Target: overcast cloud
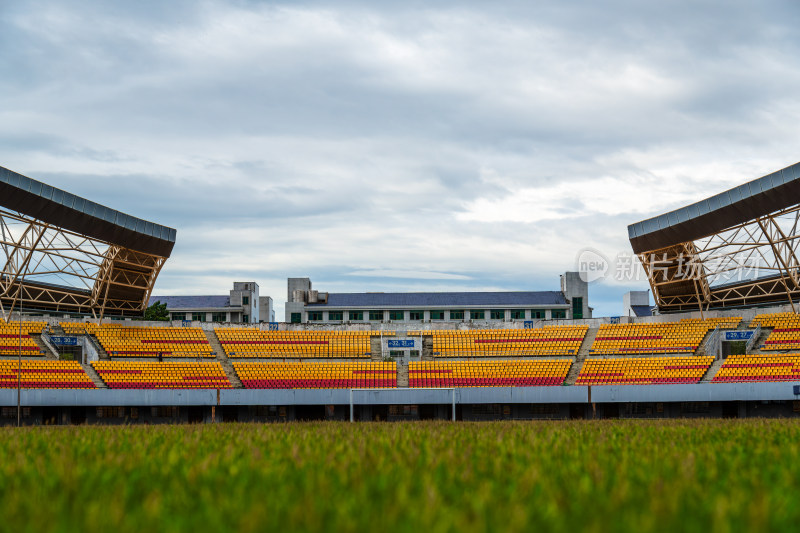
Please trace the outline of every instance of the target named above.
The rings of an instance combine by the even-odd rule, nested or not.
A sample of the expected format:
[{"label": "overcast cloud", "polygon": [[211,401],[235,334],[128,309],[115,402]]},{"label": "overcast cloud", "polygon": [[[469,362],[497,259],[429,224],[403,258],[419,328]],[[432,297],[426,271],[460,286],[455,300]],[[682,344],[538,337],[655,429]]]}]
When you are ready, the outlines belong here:
[{"label": "overcast cloud", "polygon": [[[287,276],[310,276],[318,290],[340,291],[489,290],[556,290],[560,273],[574,269],[576,253],[588,245],[612,257],[629,249],[626,225],[697,200],[800,160],[798,126],[800,119],[800,5],[796,2],[401,2],[9,2],[0,0],[0,165],[131,214],[178,228],[178,243],[157,284],[157,294],[224,294],[234,280],[254,280],[275,300],[278,317],[282,318]],[[606,281],[592,284],[590,300],[598,315],[619,315],[624,291],[647,288],[647,283]]]}]

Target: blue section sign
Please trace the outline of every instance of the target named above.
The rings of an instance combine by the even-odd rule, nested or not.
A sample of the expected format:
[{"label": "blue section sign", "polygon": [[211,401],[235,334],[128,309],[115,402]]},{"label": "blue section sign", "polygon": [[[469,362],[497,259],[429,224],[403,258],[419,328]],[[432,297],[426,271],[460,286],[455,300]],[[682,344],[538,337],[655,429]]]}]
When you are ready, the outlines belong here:
[{"label": "blue section sign", "polygon": [[63,346],[78,346],[78,337],[58,336],[53,336],[49,338],[54,345]]},{"label": "blue section sign", "polygon": [[754,334],[754,330],[749,330],[745,331],[726,331],[724,341],[746,341],[751,339]]},{"label": "blue section sign", "polygon": [[269,331],[278,331],[279,327],[278,329],[279,323],[277,322],[269,322]]},{"label": "blue section sign", "polygon": [[388,340],[388,348],[414,348],[415,343],[413,339],[406,340]]},{"label": "blue section sign", "polygon": [[534,322],[531,320],[528,320],[524,321],[524,329],[534,329]]}]

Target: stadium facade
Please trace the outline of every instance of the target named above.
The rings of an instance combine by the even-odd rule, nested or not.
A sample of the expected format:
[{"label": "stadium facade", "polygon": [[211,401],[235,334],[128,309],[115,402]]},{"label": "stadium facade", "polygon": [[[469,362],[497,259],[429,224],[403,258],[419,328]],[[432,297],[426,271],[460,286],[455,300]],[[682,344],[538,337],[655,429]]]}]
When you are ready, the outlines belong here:
[{"label": "stadium facade", "polygon": [[703,310],[747,307],[786,303],[793,307],[800,298],[800,261],[798,257],[800,214],[800,162],[688,206],[630,225],[627,230],[633,251],[637,254],[648,277],[656,304],[662,313],[699,309]]},{"label": "stadium facade", "polygon": [[419,292],[397,293],[376,292],[358,293],[330,293],[313,290],[310,278],[289,278],[285,311],[285,322],[294,324],[317,323],[326,324],[359,323],[390,323],[397,322],[420,323],[477,322],[495,323],[499,322],[518,321],[591,318],[588,283],[576,272],[566,272],[560,279],[561,290],[553,291],[486,292]]},{"label": "stadium facade", "polygon": [[0,167],[0,241],[6,256],[0,278],[0,305],[4,314],[13,309],[63,314],[83,314],[95,316],[141,316],[148,301],[157,277],[175,244],[176,230],[128,215]]},{"label": "stadium facade", "polygon": [[233,286],[228,295],[194,296],[154,296],[150,298],[150,305],[159,302],[166,304],[171,321],[181,321],[254,324],[261,322],[275,322],[272,297],[268,296],[260,296],[259,285],[253,281],[245,282],[234,282]]}]

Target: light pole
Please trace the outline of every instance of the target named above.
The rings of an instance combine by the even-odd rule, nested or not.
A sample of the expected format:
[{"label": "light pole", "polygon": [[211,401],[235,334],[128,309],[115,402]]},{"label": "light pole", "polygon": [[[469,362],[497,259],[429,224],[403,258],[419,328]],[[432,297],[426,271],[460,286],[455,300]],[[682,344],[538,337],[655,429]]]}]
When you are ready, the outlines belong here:
[{"label": "light pole", "polygon": [[22,304],[22,294],[23,286],[22,277],[20,277],[19,290],[18,320],[19,324],[18,339],[18,362],[17,405],[17,427],[21,427],[21,375],[22,335],[22,316],[21,312]]}]

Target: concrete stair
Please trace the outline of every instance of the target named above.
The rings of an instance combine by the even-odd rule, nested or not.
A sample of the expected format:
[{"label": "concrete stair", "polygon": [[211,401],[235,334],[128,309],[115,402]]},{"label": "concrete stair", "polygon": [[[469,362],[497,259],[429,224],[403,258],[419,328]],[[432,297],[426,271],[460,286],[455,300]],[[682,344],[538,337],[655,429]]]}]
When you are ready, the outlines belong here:
[{"label": "concrete stair", "polygon": [[66,333],[59,323],[58,325],[53,326],[49,326],[50,334],[52,336],[66,336]]},{"label": "concrete stair", "polygon": [[381,341],[381,336],[372,334],[370,341],[371,361],[382,361],[383,357]]},{"label": "concrete stair", "polygon": [[92,380],[96,388],[100,389],[104,388],[108,388],[104,381],[100,377],[93,367],[89,364],[80,364],[86,373]]},{"label": "concrete stair", "polygon": [[577,360],[582,361],[589,355],[590,355],[590,351],[597,335],[599,331],[599,327],[590,327],[587,332],[582,343],[577,355]]},{"label": "concrete stair", "polygon": [[98,360],[111,360],[111,358],[97,338],[92,335],[86,335],[88,341],[91,342],[98,353]]},{"label": "concrete stair", "polygon": [[713,378],[718,372],[722,365],[724,364],[725,360],[724,358],[720,357],[713,362],[711,366],[699,382],[711,382]]},{"label": "concrete stair", "polygon": [[564,382],[565,385],[574,385],[581,370],[585,362],[585,358],[583,359],[573,361],[567,376]]},{"label": "concrete stair", "polygon": [[409,388],[409,364],[401,360],[397,360],[397,388]]},{"label": "concrete stair", "polygon": [[204,333],[215,354],[215,358],[220,364],[226,373],[229,380],[234,388],[245,388],[238,377],[232,364],[226,354],[216,334],[213,330],[204,330]]},{"label": "concrete stair", "polygon": [[772,332],[773,328],[766,329],[762,329],[760,335],[754,344],[754,348],[749,352],[752,354],[756,354],[777,353],[774,351],[763,352],[759,347],[763,345],[765,341]]},{"label": "concrete stair", "polygon": [[433,337],[430,335],[424,335],[422,338],[422,351],[420,359],[423,361],[434,361],[433,350]]},{"label": "concrete stair", "polygon": [[39,347],[39,349],[43,352],[46,359],[54,360],[58,360],[59,358],[58,354],[52,350],[50,348],[44,341],[40,335],[32,335],[32,337],[35,341]]}]

